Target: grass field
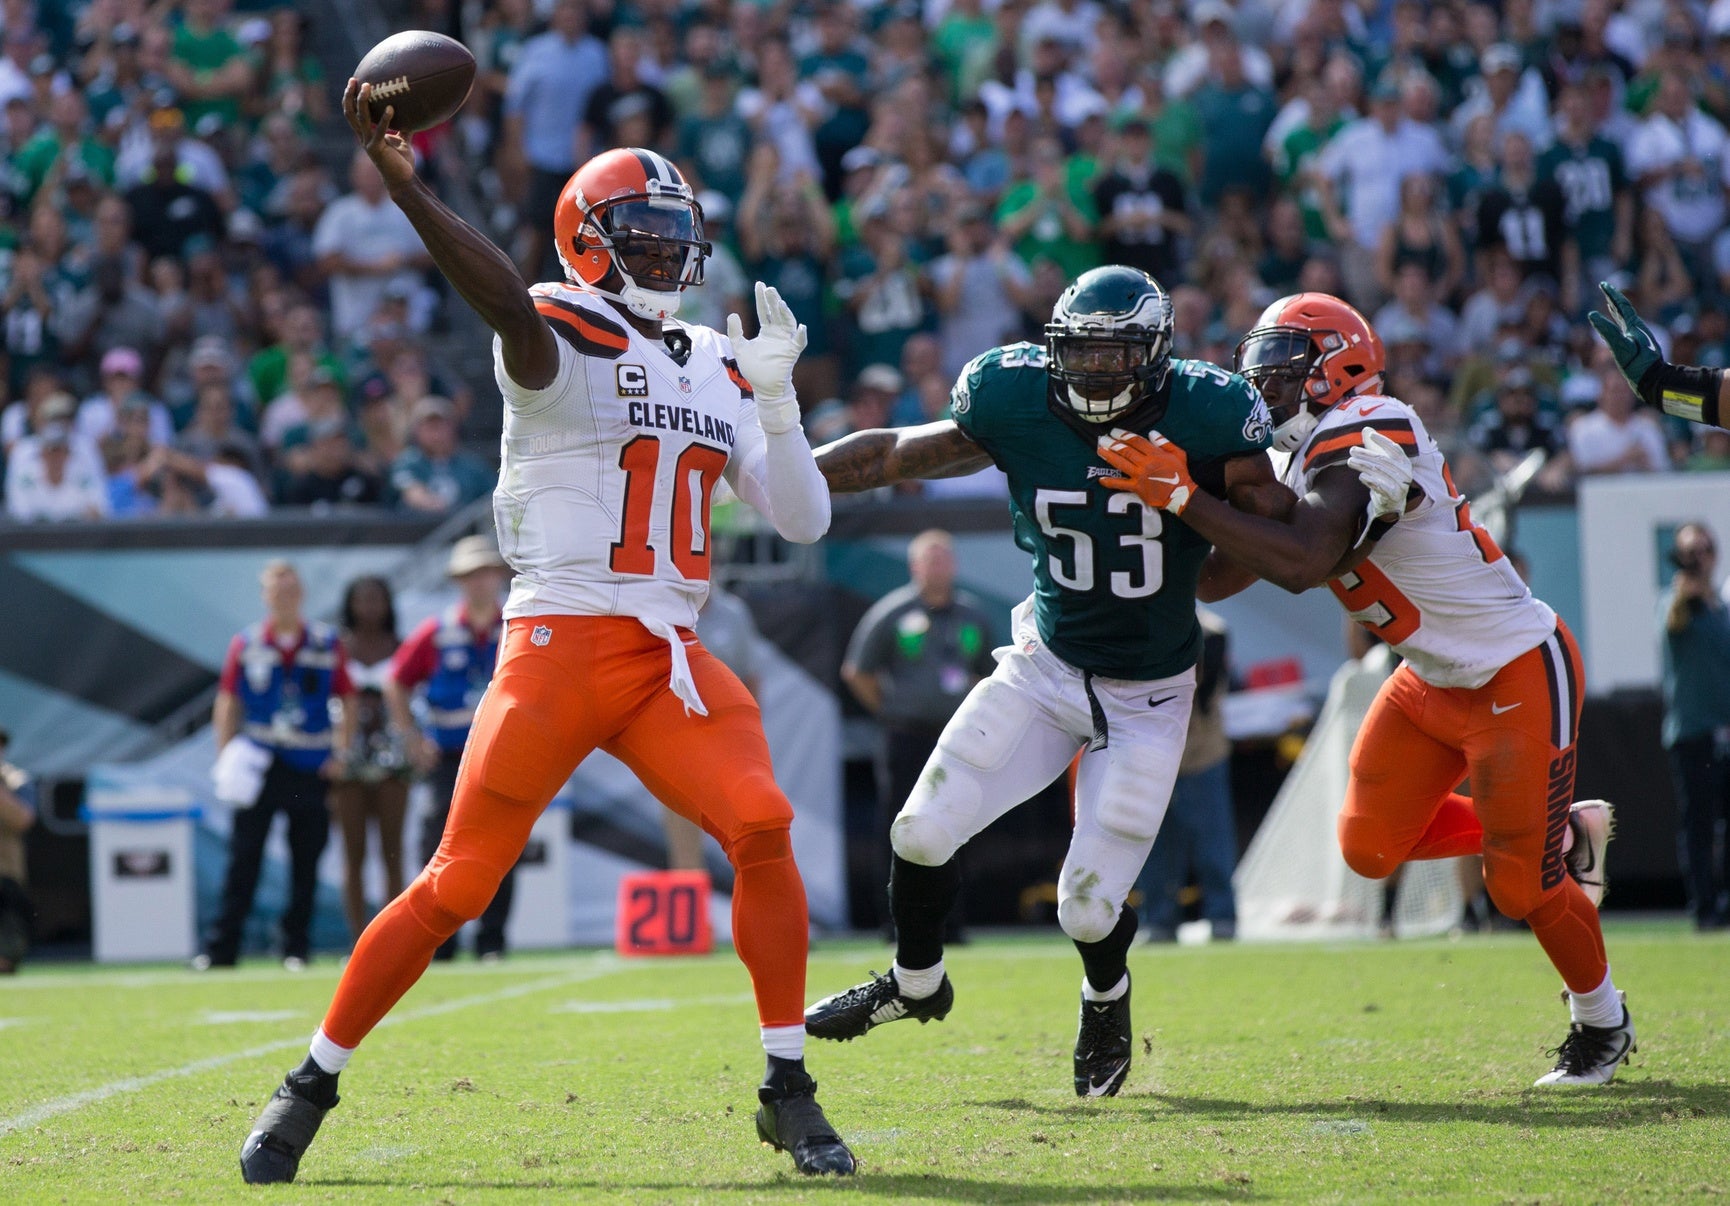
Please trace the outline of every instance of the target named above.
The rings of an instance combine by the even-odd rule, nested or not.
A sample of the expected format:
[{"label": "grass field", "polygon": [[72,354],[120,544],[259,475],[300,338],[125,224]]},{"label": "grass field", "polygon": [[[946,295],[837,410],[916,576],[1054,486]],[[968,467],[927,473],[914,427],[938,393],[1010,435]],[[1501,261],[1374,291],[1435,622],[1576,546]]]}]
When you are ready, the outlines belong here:
[{"label": "grass field", "polygon": [[[1614,969],[1633,1006],[1641,1052],[1611,1087],[1573,1093],[1530,1089],[1567,1026],[1554,978],[1528,935],[1341,947],[1138,948],[1132,956],[1138,1060],[1119,1099],[1078,1103],[1069,1085],[1080,964],[1056,936],[981,941],[951,953],[958,1005],[945,1024],[889,1026],[852,1045],[813,1044],[810,1061],[829,1115],[859,1154],[862,1174],[851,1182],[811,1182],[755,1139],[751,1116],[761,1063],[747,979],[732,957],[635,963],[596,953],[516,957],[502,964],[441,967],[426,975],[343,1075],[343,1096],[291,1186],[250,1190],[239,1182],[237,1149],[266,1094],[302,1052],[335,983],[334,961],[294,976],[263,962],[231,974],[36,965],[0,989],[0,1198],[9,1201],[539,1202],[545,1200],[1006,1202],[1447,1200],[1485,1202],[1695,1201],[1730,1193],[1730,939],[1698,937],[1678,925],[1611,925]],[[811,961],[812,996],[844,987],[889,958],[880,945],[823,945]]]}]

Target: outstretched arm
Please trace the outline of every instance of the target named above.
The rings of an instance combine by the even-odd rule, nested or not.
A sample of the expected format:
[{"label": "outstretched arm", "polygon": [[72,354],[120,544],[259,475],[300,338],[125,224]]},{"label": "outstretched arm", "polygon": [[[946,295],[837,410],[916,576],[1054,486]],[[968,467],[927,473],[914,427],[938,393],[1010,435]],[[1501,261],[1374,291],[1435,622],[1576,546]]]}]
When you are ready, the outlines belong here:
[{"label": "outstretched arm", "polygon": [[362,146],[382,174],[392,199],[411,221],[435,264],[469,305],[500,336],[504,366],[511,380],[528,390],[544,389],[554,381],[560,364],[557,339],[535,307],[528,288],[510,257],[438,200],[414,171],[413,151],[403,137],[387,129],[395,111],[387,106],[382,120],[375,125],[370,117],[370,87],[350,79],[343,95],[343,111]]},{"label": "outstretched arm", "polygon": [[[1243,569],[1297,594],[1335,577],[1368,554],[1369,543],[1361,540],[1367,519],[1388,513],[1404,503],[1411,477],[1408,465],[1389,466],[1404,471],[1404,482],[1373,494],[1370,483],[1386,452],[1371,439],[1372,453],[1322,473],[1311,492],[1294,505],[1288,523],[1241,511],[1195,487],[1183,450],[1156,435],[1149,439],[1119,429],[1100,439],[1100,456],[1124,475],[1101,480],[1109,488],[1130,490],[1147,503],[1175,514]],[[1395,446],[1391,455],[1405,461],[1404,453]],[[1383,492],[1394,496],[1384,507],[1380,500]],[[1228,490],[1235,484],[1228,472]]]},{"label": "outstretched arm", "polygon": [[852,434],[815,450],[816,462],[833,493],[860,492],[906,480],[958,477],[976,472],[992,464],[989,455],[950,419],[902,429],[874,429]]},{"label": "outstretched arm", "polygon": [[1610,349],[1625,380],[1639,399],[1672,415],[1709,426],[1730,427],[1730,375],[1721,369],[1667,364],[1653,333],[1622,292],[1605,282],[1600,282],[1610,316],[1592,312],[1587,319]]}]

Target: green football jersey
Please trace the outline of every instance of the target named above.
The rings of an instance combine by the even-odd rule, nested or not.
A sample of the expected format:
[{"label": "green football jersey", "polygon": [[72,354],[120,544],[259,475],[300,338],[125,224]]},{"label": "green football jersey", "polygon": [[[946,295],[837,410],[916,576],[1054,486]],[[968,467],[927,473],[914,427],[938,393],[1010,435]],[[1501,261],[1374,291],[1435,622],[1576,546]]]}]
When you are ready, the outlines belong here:
[{"label": "green football jersey", "polygon": [[[1195,598],[1200,569],[1211,545],[1174,515],[1144,505],[1134,493],[1102,487],[1099,478],[1116,475],[1089,441],[1049,410],[1045,348],[1020,342],[983,353],[965,366],[951,393],[952,418],[1008,476],[1016,543],[1033,555],[1038,634],[1053,652],[1075,667],[1105,677],[1146,681],[1178,674],[1195,664],[1202,643]],[[1169,405],[1155,428],[1186,451],[1191,474],[1201,488],[1223,496],[1225,461],[1269,448],[1271,423],[1261,395],[1241,377],[1204,361],[1172,360]]]}]

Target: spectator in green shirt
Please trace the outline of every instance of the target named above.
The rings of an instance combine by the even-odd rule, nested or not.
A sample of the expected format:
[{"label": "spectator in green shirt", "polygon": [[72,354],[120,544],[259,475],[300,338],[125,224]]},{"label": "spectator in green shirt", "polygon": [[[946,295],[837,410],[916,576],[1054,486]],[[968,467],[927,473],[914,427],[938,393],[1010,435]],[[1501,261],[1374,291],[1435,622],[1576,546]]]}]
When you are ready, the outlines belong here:
[{"label": "spectator in green shirt", "polygon": [[328,369],[339,385],[347,384],[344,365],[323,342],[321,313],[311,304],[301,304],[291,308],[284,317],[279,341],[255,354],[248,364],[247,371],[257,397],[263,405],[267,405],[287,390],[289,359],[295,353],[306,353],[320,367]]},{"label": "spectator in green shirt", "polygon": [[76,160],[105,188],[114,184],[115,150],[91,136],[87,103],[80,91],[69,90],[54,97],[49,110],[49,121],[15,153],[12,163],[22,189],[19,202],[27,208],[58,160],[65,154]]},{"label": "spectator in green shirt", "polygon": [[496,474],[474,455],[458,447],[456,413],[450,402],[432,395],[419,401],[411,414],[409,446],[391,463],[391,484],[403,506],[416,511],[441,512],[452,510],[490,493],[496,483]]},{"label": "spectator in green shirt", "polygon": [[1087,185],[1068,176],[1062,149],[1054,139],[1040,139],[1031,153],[1032,178],[1011,186],[998,206],[997,216],[1000,234],[1010,242],[1025,264],[1042,258],[1054,262],[1070,280],[1101,262],[1094,232],[1097,218]]},{"label": "spectator in green shirt", "polygon": [[[1555,181],[1565,200],[1564,220],[1574,233],[1579,249],[1582,287],[1589,290],[1596,281],[1609,277],[1628,256],[1632,246],[1633,198],[1620,148],[1600,135],[1591,116],[1591,98],[1582,83],[1565,85],[1559,97],[1555,142],[1538,158],[1538,179]],[[1568,306],[1589,306],[1596,298],[1583,296],[1564,299]]]},{"label": "spectator in green shirt", "polygon": [[188,126],[195,128],[206,115],[216,114],[226,126],[237,122],[241,114],[240,99],[253,85],[253,66],[240,44],[220,22],[222,7],[220,0],[181,0],[181,24],[174,34],[168,77],[181,98]]}]

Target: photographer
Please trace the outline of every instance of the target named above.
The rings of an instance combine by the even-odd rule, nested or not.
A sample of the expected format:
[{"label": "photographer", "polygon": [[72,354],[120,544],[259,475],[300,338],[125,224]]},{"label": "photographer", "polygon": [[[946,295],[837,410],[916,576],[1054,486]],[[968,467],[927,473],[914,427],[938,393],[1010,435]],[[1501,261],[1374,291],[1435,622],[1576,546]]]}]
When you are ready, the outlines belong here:
[{"label": "photographer", "polygon": [[1726,793],[1730,786],[1730,753],[1725,740],[1730,734],[1730,615],[1715,589],[1717,560],[1714,536],[1704,524],[1692,521],[1677,529],[1670,558],[1675,571],[1664,606],[1663,686],[1664,702],[1663,741],[1669,753],[1679,814],[1678,855],[1696,928],[1704,931],[1726,926],[1723,895],[1726,887],[1724,856],[1716,852],[1717,829],[1726,809]]}]

